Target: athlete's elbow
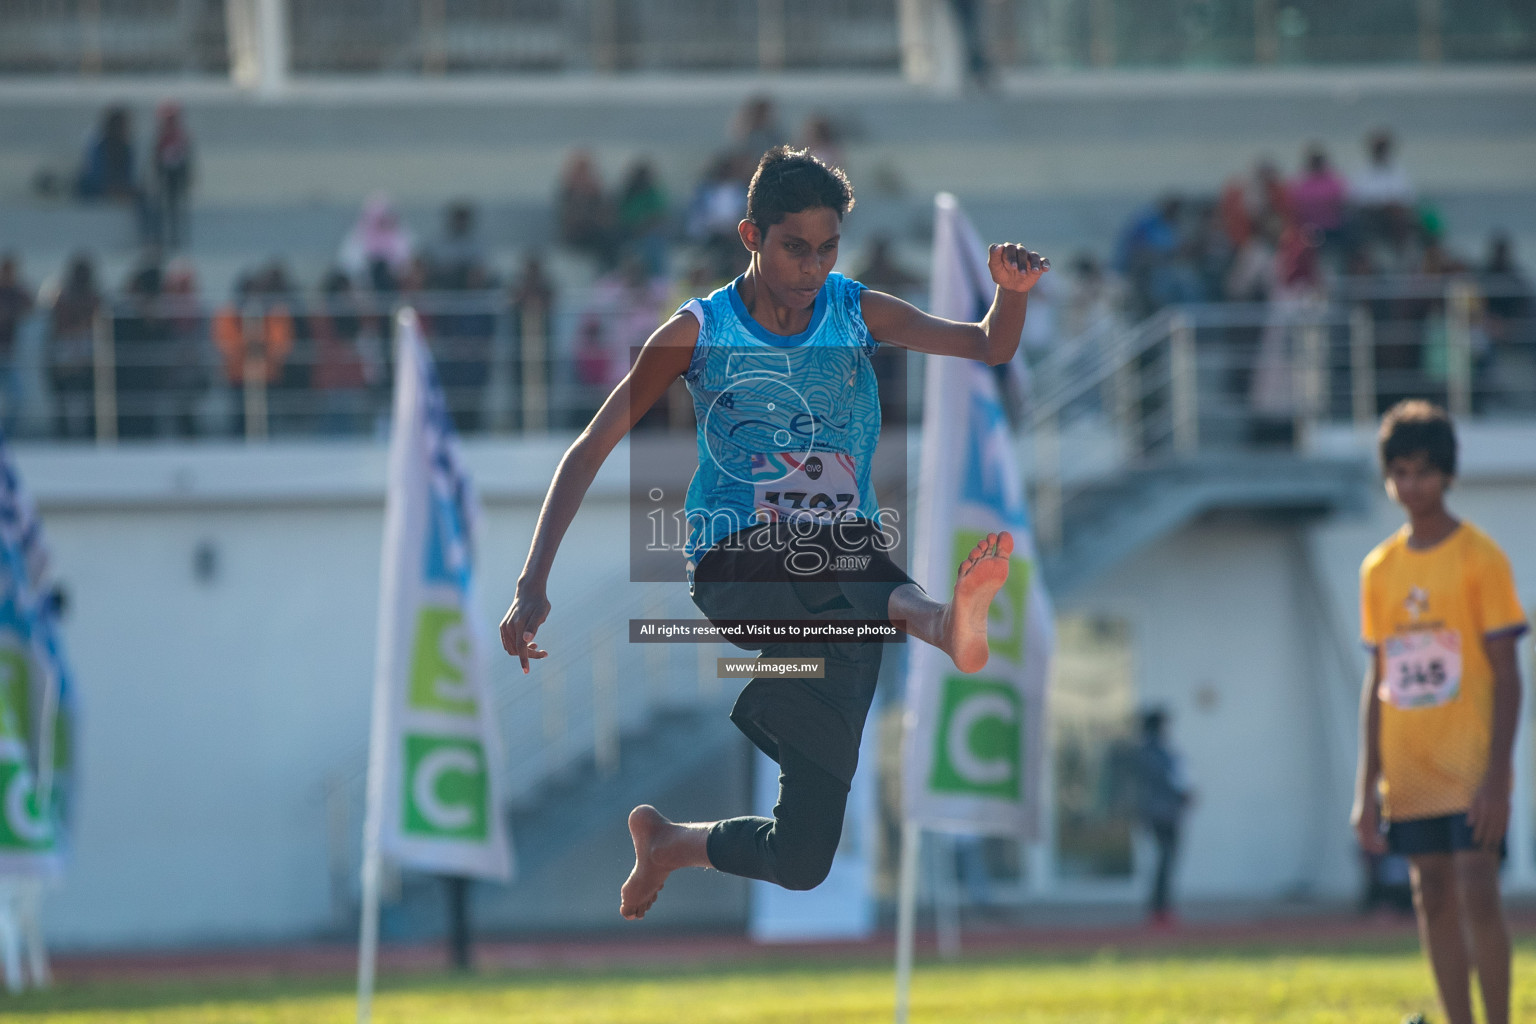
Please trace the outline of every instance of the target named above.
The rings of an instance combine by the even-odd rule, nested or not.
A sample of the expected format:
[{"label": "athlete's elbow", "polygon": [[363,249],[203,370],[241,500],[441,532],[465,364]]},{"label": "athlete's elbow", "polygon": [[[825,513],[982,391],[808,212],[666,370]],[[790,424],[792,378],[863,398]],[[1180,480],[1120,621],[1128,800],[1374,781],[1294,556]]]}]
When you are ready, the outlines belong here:
[{"label": "athlete's elbow", "polygon": [[828,856],[817,860],[804,862],[780,868],[778,882],[784,888],[791,891],[808,891],[814,889],[824,882],[831,872],[832,857]]},{"label": "athlete's elbow", "polygon": [[605,460],[607,453],[600,440],[588,429],[578,436],[566,451],[561,461],[561,468],[595,474]]},{"label": "athlete's elbow", "polygon": [[990,345],[983,361],[991,366],[1001,366],[1011,362],[1017,351],[1018,346],[1016,342],[1014,344],[1005,346]]}]

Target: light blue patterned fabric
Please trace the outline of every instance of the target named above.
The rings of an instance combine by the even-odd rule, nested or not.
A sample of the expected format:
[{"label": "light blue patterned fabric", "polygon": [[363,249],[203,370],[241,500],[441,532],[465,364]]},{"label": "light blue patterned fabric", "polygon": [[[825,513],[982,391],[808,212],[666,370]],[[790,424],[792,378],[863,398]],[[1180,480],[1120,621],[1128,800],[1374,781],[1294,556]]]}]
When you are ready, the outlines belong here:
[{"label": "light blue patterned fabric", "polygon": [[700,319],[700,334],[685,381],[693,398],[698,425],[698,466],[687,492],[688,537],[684,549],[691,566],[711,545],[753,524],[777,519],[847,517],[876,518],[878,505],[869,475],[881,425],[877,385],[870,359],[876,345],[863,320],[860,305],[862,284],[833,272],[818,295],[806,331],[791,337],[774,334],[753,320],[740,299],[738,280],[682,307]]}]

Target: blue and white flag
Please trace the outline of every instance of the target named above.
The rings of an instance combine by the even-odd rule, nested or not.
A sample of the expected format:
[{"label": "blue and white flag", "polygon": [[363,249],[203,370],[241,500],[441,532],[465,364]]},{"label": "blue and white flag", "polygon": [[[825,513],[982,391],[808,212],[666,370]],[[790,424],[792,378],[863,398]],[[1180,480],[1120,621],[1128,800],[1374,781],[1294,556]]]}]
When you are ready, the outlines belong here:
[{"label": "blue and white flag", "polygon": [[57,596],[49,575],[48,554],[36,508],[19,479],[8,445],[0,437],[0,875],[58,876],[62,871],[67,839],[66,828],[71,797],[75,708],[74,688],[59,634]]},{"label": "blue and white flag", "polygon": [[415,313],[405,309],[397,320],[396,376],[382,560],[374,698],[369,767],[369,839],[398,866],[436,873],[506,881],[511,875],[511,848],[504,817],[501,744],[490,696],[484,638],[477,622],[473,568],[478,505]]},{"label": "blue and white flag", "polygon": [[[935,830],[1035,838],[1046,743],[1046,680],[1054,636],[1051,607],[1038,573],[1021,479],[994,369],[969,359],[927,358],[914,568],[916,581],[935,597],[951,594],[959,565],[971,548],[989,532],[1011,531],[1015,541],[1008,579],[993,602],[989,623],[989,662],[980,673],[961,674],[943,652],[927,645],[913,645],[909,658],[903,790],[907,820]],[[952,195],[938,195],[929,312],[960,321],[978,321],[990,305],[994,288],[987,266],[987,250]]]}]

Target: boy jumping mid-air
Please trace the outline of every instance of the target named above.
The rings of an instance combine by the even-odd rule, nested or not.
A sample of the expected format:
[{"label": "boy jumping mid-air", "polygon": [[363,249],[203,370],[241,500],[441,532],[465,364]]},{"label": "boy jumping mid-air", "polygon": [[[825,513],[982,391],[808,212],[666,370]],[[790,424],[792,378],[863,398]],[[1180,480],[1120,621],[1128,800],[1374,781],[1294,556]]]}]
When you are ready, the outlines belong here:
[{"label": "boy jumping mid-air", "polygon": [[[1049,265],[1040,255],[1013,244],[990,246],[988,266],[998,290],[980,323],[948,322],[835,273],[842,219],[854,203],[847,176],[807,153],[779,147],[766,152],[750,184],[747,216],[737,230],[752,259],[747,273],[710,295],[689,301],[648,339],[628,373],[562,459],[549,488],[511,607],[500,625],[503,646],[524,668],[548,654],[533,639],[550,610],[545,587],[558,547],[601,463],[634,425],[681,376],[693,397],[698,428],[698,467],[688,488],[685,553],[693,600],[710,620],[883,620],[945,651],[961,671],[978,671],[987,662],[987,609],[1006,577],[1014,539],[1007,533],[989,534],[963,561],[949,602],[934,601],[891,561],[870,474],[880,427],[880,408],[871,356],[879,343],[1002,365],[1019,345],[1029,291]],[[650,909],[670,872],[683,867],[708,867],[797,889],[810,889],[825,879],[838,843],[863,727],[872,699],[883,645],[863,641],[761,644],[763,657],[823,658],[824,679],[756,677],[743,689],[730,716],[737,726],[780,766],[780,791],[773,818],[741,817],[710,823],[674,823],[646,804],[629,815],[636,865],[620,892],[622,916],[638,920]]]},{"label": "boy jumping mid-air", "polygon": [[1527,628],[1507,558],[1486,533],[1448,513],[1444,498],[1456,474],[1457,444],[1451,421],[1443,411],[1423,401],[1407,401],[1389,411],[1381,424],[1378,447],[1388,495],[1406,511],[1407,524],[1368,555],[1361,568],[1362,636],[1373,655],[1361,699],[1362,744],[1353,822],[1360,845],[1371,854],[1393,852],[1408,858],[1420,935],[1449,1024],[1472,1024],[1470,973],[1477,974],[1488,1024],[1509,1024],[1511,944],[1501,908],[1498,876],[1510,811],[1512,755],[1521,694],[1515,641]]}]

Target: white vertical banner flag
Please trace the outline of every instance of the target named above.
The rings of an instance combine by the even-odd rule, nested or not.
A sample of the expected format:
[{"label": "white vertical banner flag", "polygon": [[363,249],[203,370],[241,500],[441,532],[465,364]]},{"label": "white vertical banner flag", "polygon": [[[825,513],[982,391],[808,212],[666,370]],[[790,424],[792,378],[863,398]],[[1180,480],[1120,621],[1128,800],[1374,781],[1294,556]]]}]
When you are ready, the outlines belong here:
[{"label": "white vertical banner flag", "polygon": [[377,938],[380,860],[385,854],[398,866],[434,873],[506,881],[512,873],[511,847],[503,817],[500,741],[490,697],[485,646],[475,615],[473,563],[477,502],[415,312],[406,308],[397,317],[394,403],[389,456],[364,839],[363,910],[359,974],[359,1020],[367,1020]]},{"label": "white vertical banner flag", "polygon": [[[1038,572],[1018,465],[994,369],[976,361],[930,356],[927,360],[914,567],[916,581],[934,596],[950,594],[958,567],[970,549],[989,532],[1011,531],[1015,542],[1008,578],[993,603],[989,620],[989,662],[980,673],[961,674],[943,652],[927,645],[913,645],[909,656],[903,790],[907,822],[934,830],[1033,839],[1037,832],[1045,751],[1046,679],[1054,637],[1052,611]],[[938,195],[929,312],[951,319],[976,322],[989,308],[995,288],[987,267],[987,249],[952,195]]]},{"label": "white vertical banner flag", "polygon": [[62,874],[72,793],[75,704],[73,683],[58,630],[58,609],[41,522],[11,458],[9,446],[0,437],[0,875],[54,878]]}]

